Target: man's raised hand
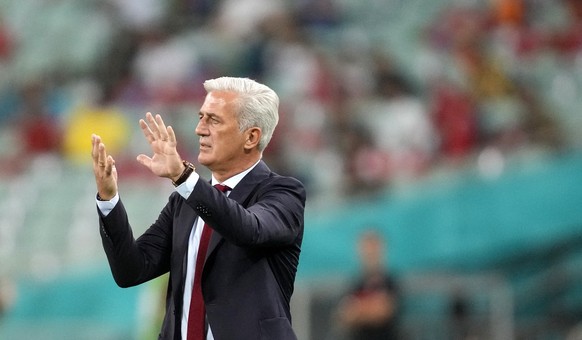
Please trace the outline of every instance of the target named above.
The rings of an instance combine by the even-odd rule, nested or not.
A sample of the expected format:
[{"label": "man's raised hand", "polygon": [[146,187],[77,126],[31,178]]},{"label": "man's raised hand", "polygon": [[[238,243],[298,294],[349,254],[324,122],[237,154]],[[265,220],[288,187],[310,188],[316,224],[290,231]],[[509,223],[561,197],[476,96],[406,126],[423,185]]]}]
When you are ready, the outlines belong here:
[{"label": "man's raised hand", "polygon": [[158,113],[154,117],[149,111],[144,119],[140,119],[139,123],[143,133],[151,148],[153,155],[150,157],[144,154],[137,155],[138,162],[147,167],[153,173],[158,176],[173,179],[179,176],[185,168],[177,151],[177,143],[175,134],[173,128],[165,125],[162,118]]},{"label": "man's raised hand", "polygon": [[114,197],[117,193],[118,188],[117,183],[117,177],[118,177],[114,159],[111,155],[107,155],[105,145],[102,141],[100,136],[93,134],[92,137],[92,152],[93,168],[99,197],[104,200],[109,200]]}]

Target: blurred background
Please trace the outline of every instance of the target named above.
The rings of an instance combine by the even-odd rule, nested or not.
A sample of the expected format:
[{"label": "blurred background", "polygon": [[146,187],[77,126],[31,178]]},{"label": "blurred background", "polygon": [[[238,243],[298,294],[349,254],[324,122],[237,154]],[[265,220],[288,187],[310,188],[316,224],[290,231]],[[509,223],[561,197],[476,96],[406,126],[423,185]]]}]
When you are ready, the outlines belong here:
[{"label": "blurred background", "polygon": [[148,111],[159,113],[176,129],[182,158],[196,160],[197,139],[194,133],[198,110],[204,98],[203,80],[224,75],[249,77],[270,85],[281,97],[280,124],[264,157],[274,171],[302,179],[308,190],[304,243],[292,306],[297,337],[304,340],[351,339],[341,308],[363,269],[359,236],[371,230],[384,242],[376,260],[391,279],[392,323],[397,324],[399,339],[582,339],[582,75],[582,1],[578,0],[195,0],[0,0],[0,339],[156,339],[159,328],[166,276],[136,288],[121,289],[114,285],[100,241],[90,158],[90,133],[100,133],[118,164],[120,191],[137,235],[147,228],[164,205],[173,186],[148,174],[134,159],[137,154],[150,152],[136,122]]}]

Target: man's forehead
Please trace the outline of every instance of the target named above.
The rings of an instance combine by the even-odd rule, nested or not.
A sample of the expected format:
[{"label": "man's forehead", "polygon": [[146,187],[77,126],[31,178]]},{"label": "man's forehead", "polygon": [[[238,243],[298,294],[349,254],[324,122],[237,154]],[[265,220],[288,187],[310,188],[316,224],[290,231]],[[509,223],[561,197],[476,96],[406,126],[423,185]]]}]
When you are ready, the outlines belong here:
[{"label": "man's forehead", "polygon": [[233,92],[221,91],[214,91],[208,93],[204,102],[202,106],[226,106],[236,99],[237,94]]}]

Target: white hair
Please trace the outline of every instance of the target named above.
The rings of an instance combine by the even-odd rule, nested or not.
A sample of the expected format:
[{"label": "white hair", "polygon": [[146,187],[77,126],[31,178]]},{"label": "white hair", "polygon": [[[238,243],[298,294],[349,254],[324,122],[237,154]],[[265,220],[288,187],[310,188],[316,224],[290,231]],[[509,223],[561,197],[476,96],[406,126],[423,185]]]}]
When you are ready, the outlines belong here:
[{"label": "white hair", "polygon": [[215,91],[226,91],[238,94],[238,112],[237,116],[240,129],[242,131],[252,127],[257,127],[261,129],[262,133],[258,146],[259,150],[263,151],[270,141],[279,119],[278,113],[279,97],[272,89],[267,86],[248,78],[224,77],[207,80],[203,83],[205,90],[209,93]]}]

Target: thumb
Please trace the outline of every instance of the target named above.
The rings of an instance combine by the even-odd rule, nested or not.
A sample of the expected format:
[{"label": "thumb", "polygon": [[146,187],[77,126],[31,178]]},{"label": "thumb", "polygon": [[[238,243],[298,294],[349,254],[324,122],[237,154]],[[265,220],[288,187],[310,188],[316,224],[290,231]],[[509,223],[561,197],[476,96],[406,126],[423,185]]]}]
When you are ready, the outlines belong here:
[{"label": "thumb", "polygon": [[152,159],[148,156],[143,154],[139,154],[137,157],[137,161],[149,169],[151,166]]}]

